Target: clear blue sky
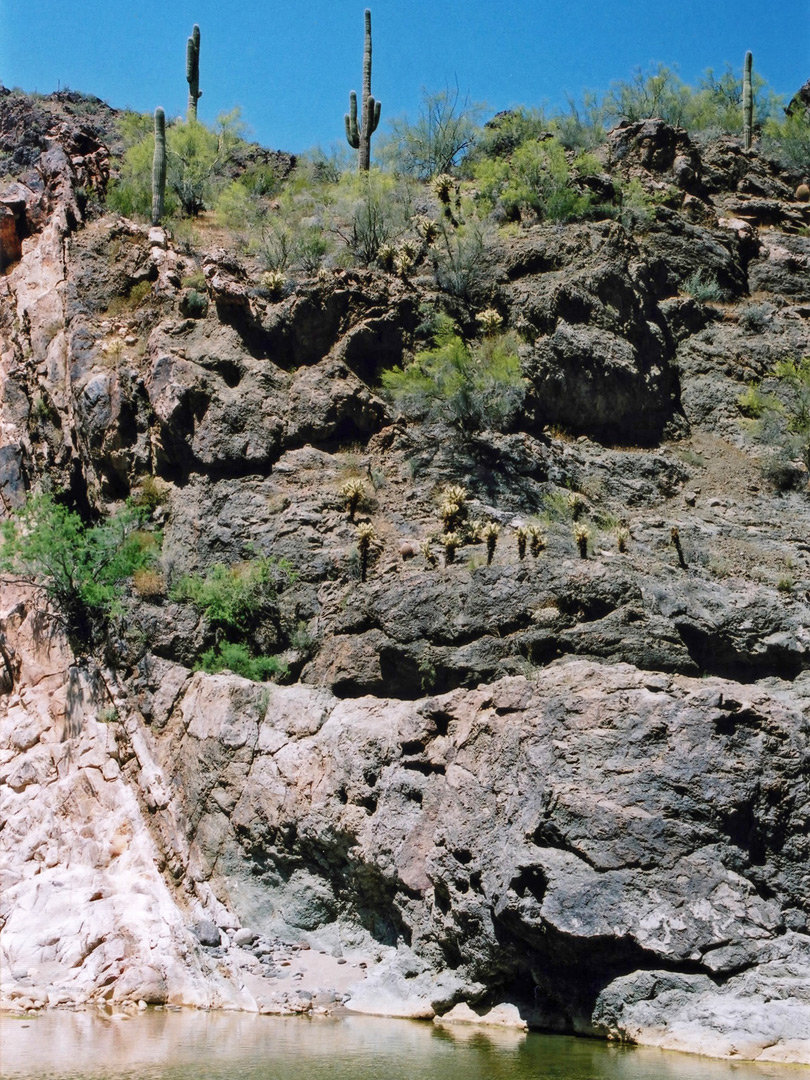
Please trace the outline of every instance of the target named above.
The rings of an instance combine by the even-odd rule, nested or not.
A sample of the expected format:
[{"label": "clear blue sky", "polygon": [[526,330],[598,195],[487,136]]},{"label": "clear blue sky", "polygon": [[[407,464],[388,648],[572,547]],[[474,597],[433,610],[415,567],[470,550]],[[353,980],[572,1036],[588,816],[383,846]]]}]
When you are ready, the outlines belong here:
[{"label": "clear blue sky", "polygon": [[[61,85],[96,94],[113,105],[151,112],[158,103],[172,116],[186,111],[185,42],[195,21],[202,27],[200,119],[209,122],[238,104],[260,143],[294,152],[343,140],[343,119],[350,89],[361,89],[364,0],[112,0],[0,0],[0,79],[6,85],[48,93]],[[657,62],[675,65],[686,82],[695,82],[708,66],[722,72],[727,61],[740,70],[746,48],[753,51],[755,69],[788,98],[810,75],[810,4],[805,0],[722,0],[578,0],[371,0],[374,50],[373,92],[382,102],[383,123],[395,115],[416,115],[422,86],[434,91],[452,83],[493,112],[519,104],[556,106],[588,89],[604,91],[614,79],[628,78],[635,67]]]}]

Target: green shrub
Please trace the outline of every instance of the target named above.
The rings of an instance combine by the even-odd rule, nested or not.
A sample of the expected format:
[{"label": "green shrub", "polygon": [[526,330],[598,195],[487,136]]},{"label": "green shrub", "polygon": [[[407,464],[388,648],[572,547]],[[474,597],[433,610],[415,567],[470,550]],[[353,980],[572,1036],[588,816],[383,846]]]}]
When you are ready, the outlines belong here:
[{"label": "green shrub", "polygon": [[795,486],[801,474],[795,463],[800,460],[804,469],[804,482],[810,469],[810,356],[798,360],[784,360],[776,364],[766,382],[769,392],[765,392],[758,386],[751,387],[737,400],[741,410],[748,418],[747,425],[751,434],[756,440],[772,447],[773,453],[763,470],[772,483],[779,488]]},{"label": "green shrub", "polygon": [[413,192],[408,183],[374,169],[367,172],[344,176],[334,193],[334,203],[330,210],[331,230],[345,245],[353,260],[363,266],[368,266],[376,260],[382,247],[404,234],[414,213]]},{"label": "green shrub", "polygon": [[143,511],[131,505],[95,526],[86,526],[79,515],[58,502],[49,494],[30,496],[23,508],[2,525],[2,550],[0,554],[0,570],[18,580],[34,586],[45,601],[47,614],[64,629],[75,651],[85,653],[101,643],[106,635],[109,619],[118,612],[127,581],[138,570],[153,565],[159,550],[159,535],[142,531]]},{"label": "green shrub", "polygon": [[555,139],[549,139],[541,142],[533,141],[522,143],[509,159],[483,160],[474,170],[479,203],[486,212],[500,206],[508,217],[515,220],[528,210],[550,221],[563,222],[580,219],[587,215],[594,202],[592,193],[579,191],[573,184],[573,176],[563,146]]},{"label": "green shrub", "polygon": [[437,284],[444,292],[468,302],[476,302],[485,293],[488,270],[487,252],[492,239],[485,228],[478,224],[474,223],[450,230],[445,226],[441,227],[440,238],[433,251],[432,257]]},{"label": "green shrub", "polygon": [[763,133],[763,148],[785,167],[794,169],[803,176],[810,174],[810,122],[803,112],[787,116],[780,120],[773,118],[766,123]]},{"label": "green shrub", "polygon": [[522,405],[525,394],[525,380],[521,373],[516,339],[512,334],[494,335],[468,346],[459,336],[451,320],[444,316],[435,337],[435,348],[417,354],[413,362],[404,369],[396,368],[382,373],[383,388],[402,412],[416,419],[441,420],[464,433],[480,430],[506,430],[513,422]]},{"label": "green shrub", "polygon": [[696,271],[682,283],[683,291],[699,302],[721,302],[724,297],[723,291],[716,279],[705,276],[702,271]]},{"label": "green shrub", "polygon": [[252,681],[266,681],[287,675],[289,670],[288,665],[277,656],[252,656],[245,645],[224,640],[218,646],[210,648],[201,655],[194,669],[213,674],[226,669]]},{"label": "green shrub", "polygon": [[[215,130],[195,121],[169,123],[166,130],[167,152],[167,177],[164,209],[166,218],[181,212],[185,216],[195,216],[214,203],[216,196],[228,182],[228,173],[236,161],[237,151],[245,146],[238,110],[219,116]],[[149,218],[151,214],[151,182],[154,135],[147,133],[126,150],[117,179],[110,185],[107,201],[109,207],[128,216]],[[127,121],[134,134],[137,124]]]},{"label": "green shrub", "polygon": [[212,629],[221,631],[228,637],[245,636],[268,609],[275,611],[278,592],[296,579],[287,561],[264,557],[230,566],[215,563],[205,575],[195,574],[184,575],[170,590],[171,598],[178,601],[190,601],[206,619]]}]

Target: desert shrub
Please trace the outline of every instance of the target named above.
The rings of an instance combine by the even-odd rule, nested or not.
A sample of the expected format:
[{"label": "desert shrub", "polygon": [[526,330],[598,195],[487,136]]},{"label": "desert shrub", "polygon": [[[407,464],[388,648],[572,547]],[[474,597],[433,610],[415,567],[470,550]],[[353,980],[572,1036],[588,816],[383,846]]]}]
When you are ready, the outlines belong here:
[{"label": "desert shrub", "polygon": [[471,149],[478,135],[482,107],[461,94],[458,87],[448,88],[432,93],[424,90],[417,119],[413,123],[402,117],[393,119],[390,124],[391,134],[378,145],[378,157],[396,170],[423,180],[441,174],[453,171]]},{"label": "desert shrub", "polygon": [[183,315],[192,318],[204,318],[208,310],[208,298],[206,293],[191,289],[186,292],[181,299],[180,304],[180,310]]},{"label": "desert shrub", "polygon": [[471,164],[484,158],[497,158],[508,157],[521,145],[530,140],[536,140],[550,130],[551,120],[547,118],[543,110],[519,107],[508,111],[497,114],[483,126],[477,138],[475,146],[467,160]]},{"label": "desert shrub", "polygon": [[366,173],[344,176],[336,189],[334,202],[329,210],[330,230],[342,242],[353,260],[363,266],[368,266],[376,260],[382,248],[402,236],[407,230],[414,215],[414,192],[407,182],[373,169]]},{"label": "desert shrub", "polygon": [[555,138],[542,141],[531,141],[521,144],[509,159],[484,160],[473,170],[478,189],[478,202],[485,211],[490,211],[497,206],[501,207],[509,219],[516,219],[529,210],[548,220],[559,222],[575,220],[586,216],[594,201],[591,193],[578,190],[573,183],[574,178],[563,147]]},{"label": "desert shrub", "polygon": [[469,302],[476,302],[486,290],[488,271],[487,253],[493,239],[484,226],[474,222],[451,230],[443,225],[440,231],[440,237],[432,252],[434,271],[438,287],[450,295]]},{"label": "desert shrub", "polygon": [[410,365],[383,372],[382,380],[385,391],[403,413],[417,419],[440,420],[464,433],[482,430],[507,430],[522,406],[525,394],[525,381],[521,373],[517,340],[512,334],[494,335],[469,345],[459,336],[451,319],[444,317],[435,336],[434,348],[418,353]]},{"label": "desert shrub", "polygon": [[764,331],[770,324],[776,309],[773,305],[767,302],[752,302],[741,308],[738,317],[738,324],[743,328],[749,331],[758,333]]},{"label": "desert shrub", "polygon": [[274,613],[279,592],[293,581],[295,576],[286,561],[263,557],[233,565],[214,564],[205,575],[195,574],[184,575],[172,588],[170,594],[173,600],[191,602],[205,618],[211,627],[232,638],[248,634],[257,620],[270,609]]},{"label": "desert shrub", "polygon": [[606,124],[605,109],[595,94],[586,92],[579,106],[569,97],[567,111],[558,114],[552,118],[551,129],[562,146],[568,150],[579,151],[595,149],[605,141]]},{"label": "desert shrub", "polygon": [[724,294],[722,289],[716,279],[708,276],[700,271],[696,271],[682,282],[683,291],[699,302],[718,302],[723,300]]},{"label": "desert shrub", "polygon": [[[170,217],[178,213],[195,217],[201,210],[213,204],[219,191],[228,184],[228,171],[234,162],[237,149],[244,145],[241,121],[237,110],[221,116],[213,129],[195,121],[189,122],[178,121],[167,125],[167,170],[165,216]],[[125,151],[118,178],[111,183],[107,198],[108,207],[128,216],[147,217],[151,216],[151,191],[154,136],[151,127],[142,137]],[[129,126],[133,131],[137,130],[136,122],[129,120]]]},{"label": "desert shrub", "polygon": [[792,114],[781,119],[771,118],[765,125],[763,132],[763,148],[785,167],[795,170],[803,176],[810,175],[810,122],[803,112]]},{"label": "desert shrub", "polygon": [[44,600],[46,614],[64,629],[75,651],[85,653],[101,643],[105,636],[110,618],[119,612],[127,581],[135,572],[153,565],[159,550],[159,535],[142,531],[143,511],[131,505],[95,526],[87,526],[78,515],[48,494],[30,496],[22,509],[2,524],[2,549],[0,553],[0,570],[17,580],[32,585]]},{"label": "desert shrub", "polygon": [[614,83],[603,101],[608,122],[628,121],[633,122],[653,117],[662,119],[673,126],[688,127],[694,108],[694,93],[680,78],[674,70],[661,64],[646,70],[636,69],[630,80],[622,80]]},{"label": "desert shrub", "polygon": [[195,666],[195,670],[201,670],[212,674],[227,669],[245,678],[255,681],[267,681],[288,675],[288,665],[278,656],[252,656],[247,646],[236,642],[224,641],[202,653],[198,662]]},{"label": "desert shrub", "polygon": [[[767,391],[756,385],[750,387],[737,403],[746,417],[749,432],[758,441],[772,448],[772,453],[763,470],[772,483],[779,488],[795,486],[801,472],[806,477],[810,469],[810,356],[798,360],[784,360],[775,365],[766,382]],[[800,470],[797,466],[798,461],[804,467]]]}]

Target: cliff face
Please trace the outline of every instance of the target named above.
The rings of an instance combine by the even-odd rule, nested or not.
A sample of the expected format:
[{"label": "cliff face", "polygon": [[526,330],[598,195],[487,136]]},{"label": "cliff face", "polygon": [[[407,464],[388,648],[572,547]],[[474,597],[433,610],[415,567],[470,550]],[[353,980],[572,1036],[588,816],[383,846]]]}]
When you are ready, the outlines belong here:
[{"label": "cliff face", "polygon": [[[163,480],[163,572],[169,577],[261,553],[288,560],[297,573],[257,644],[286,656],[290,686],[190,672],[211,631],[187,603],[132,593],[106,658],[77,661],[37,614],[33,594],[7,585],[0,614],[7,662],[0,702],[3,1007],[130,999],[270,1010],[334,1006],[430,1017],[464,1001],[481,1010],[509,1001],[530,1024],[730,1056],[810,1062],[810,963],[807,897],[808,502],[806,490],[772,491],[740,424],[738,395],[779,360],[810,353],[810,210],[793,199],[794,179],[729,138],[698,148],[657,120],[615,130],[605,152],[605,171],[667,192],[667,205],[635,231],[615,221],[529,226],[490,241],[472,296],[441,296],[434,277],[345,269],[302,280],[279,301],[258,287],[251,263],[218,245],[196,250],[122,218],[90,214],[88,194],[105,188],[112,137],[105,114],[77,118],[63,100],[37,107],[11,95],[1,100],[0,149],[16,162],[17,180],[0,194],[3,229],[0,494],[9,513],[41,482],[66,491],[84,514],[116,504],[151,474]],[[403,422],[380,393],[379,376],[416,346],[425,305],[441,300],[463,324],[493,303],[522,336],[527,399],[510,431],[454,435],[445,427]],[[467,486],[470,514],[502,525],[492,565],[480,540],[460,550],[455,564],[431,567],[418,542],[440,531],[436,493],[449,481]],[[357,540],[339,492],[347,477],[363,477],[368,491],[357,520],[372,520],[380,543],[365,583],[351,555]],[[552,506],[545,552],[519,555],[513,530]],[[579,559],[569,517],[591,521],[590,557]],[[686,296],[685,282],[716,281],[723,302]],[[208,307],[189,307],[189,276],[203,273]],[[629,534],[620,552],[610,532],[622,521]]]}]

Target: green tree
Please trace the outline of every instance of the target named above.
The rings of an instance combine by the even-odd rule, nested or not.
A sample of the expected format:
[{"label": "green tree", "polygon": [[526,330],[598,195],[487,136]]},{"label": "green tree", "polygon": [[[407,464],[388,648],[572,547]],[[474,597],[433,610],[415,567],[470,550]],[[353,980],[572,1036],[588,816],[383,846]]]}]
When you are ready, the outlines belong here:
[{"label": "green tree", "polygon": [[417,120],[412,123],[402,116],[391,121],[391,133],[379,149],[379,156],[397,170],[421,179],[429,179],[437,175],[453,171],[472,148],[479,132],[479,123],[483,108],[460,94],[458,87],[448,88],[432,94],[424,90]]},{"label": "green tree", "polygon": [[118,612],[126,583],[133,573],[152,564],[159,550],[159,536],[142,530],[143,512],[130,505],[95,526],[86,526],[80,517],[48,494],[30,496],[22,510],[2,524],[2,548],[0,552],[0,570],[16,580],[33,586],[45,601],[45,613],[64,629],[75,651],[83,653],[91,650],[104,639],[110,618]]}]

